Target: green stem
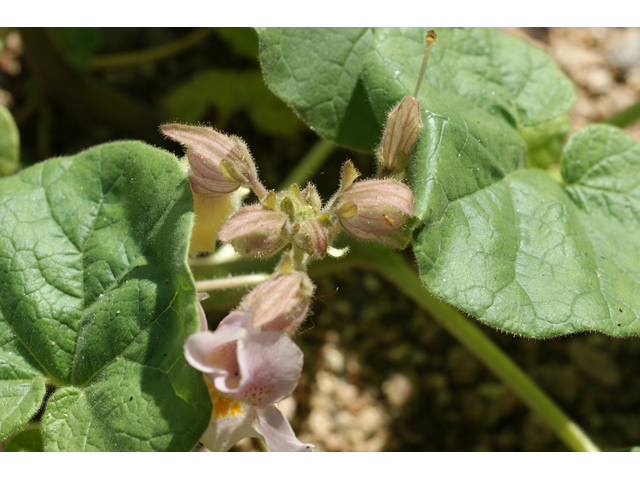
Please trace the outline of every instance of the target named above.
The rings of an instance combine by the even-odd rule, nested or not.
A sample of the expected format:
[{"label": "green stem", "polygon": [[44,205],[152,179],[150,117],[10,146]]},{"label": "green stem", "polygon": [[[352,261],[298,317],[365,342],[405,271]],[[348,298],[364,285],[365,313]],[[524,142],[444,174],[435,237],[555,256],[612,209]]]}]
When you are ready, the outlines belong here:
[{"label": "green stem", "polygon": [[640,100],[634,104],[616,114],[608,119],[603,122],[605,123],[622,128],[623,128],[632,124],[640,119]]},{"label": "green stem", "polygon": [[317,171],[324,163],[337,147],[334,142],[320,138],[280,185],[278,189],[280,191],[289,187],[295,183],[302,187]]},{"label": "green stem", "polygon": [[257,285],[268,279],[271,275],[267,273],[258,273],[256,274],[251,274],[232,277],[214,278],[216,279],[197,281],[195,283],[197,292],[219,290],[224,290],[234,288],[240,288]]},{"label": "green stem", "polygon": [[599,449],[583,431],[563,413],[561,409],[498,347],[469,319],[429,293],[419,280],[413,268],[408,265],[399,253],[377,245],[364,245],[356,244],[351,246],[351,251],[344,260],[326,260],[312,269],[311,274],[325,273],[335,268],[344,269],[350,265],[374,269],[415,302],[470,351],[491,371],[519,396],[522,401],[539,414],[565,443],[568,447],[576,451],[599,451]]},{"label": "green stem", "polygon": [[118,67],[125,67],[138,64],[147,63],[162,59],[179,53],[193,47],[198,44],[205,38],[212,33],[213,29],[209,27],[198,29],[178,40],[170,43],[153,48],[138,51],[108,55],[97,57],[88,65],[87,70],[97,70]]}]

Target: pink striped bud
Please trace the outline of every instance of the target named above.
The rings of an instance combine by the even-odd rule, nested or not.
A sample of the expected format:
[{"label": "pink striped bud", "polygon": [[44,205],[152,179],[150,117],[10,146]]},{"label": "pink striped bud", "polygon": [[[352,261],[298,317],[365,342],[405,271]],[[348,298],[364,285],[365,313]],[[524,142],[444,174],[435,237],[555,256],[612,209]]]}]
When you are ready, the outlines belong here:
[{"label": "pink striped bud", "polygon": [[380,178],[401,173],[405,170],[408,164],[409,155],[417,139],[422,126],[419,101],[411,96],[406,96],[389,113],[382,142],[377,151],[377,155],[380,171]]},{"label": "pink striped bud", "polygon": [[314,288],[313,284],[306,274],[298,272],[283,274],[277,274],[259,285],[242,300],[239,310],[253,313],[252,327],[278,331],[287,334],[292,334],[296,329],[306,318]]},{"label": "pink striped bud", "polygon": [[270,255],[281,249],[287,242],[288,233],[286,227],[288,218],[284,213],[272,210],[262,205],[254,205],[241,208],[229,218],[219,231],[218,236],[222,242],[229,242],[238,253],[245,256],[262,257]]},{"label": "pink striped bud", "polygon": [[322,201],[315,185],[310,182],[304,189],[300,191],[300,197],[304,203],[317,211],[321,209],[322,205]]},{"label": "pink striped bud", "polygon": [[293,242],[301,249],[322,259],[326,254],[329,241],[329,231],[325,225],[317,218],[309,218],[301,222],[299,230],[293,235]]},{"label": "pink striped bud", "polygon": [[336,215],[342,227],[352,235],[360,239],[376,241],[398,248],[402,248],[406,245],[406,241],[396,238],[394,233],[403,227],[405,223],[412,215],[413,193],[404,183],[391,179],[383,180],[369,180],[354,183],[339,195],[332,207],[332,212]]},{"label": "pink striped bud", "polygon": [[248,178],[256,178],[256,169],[251,155],[245,143],[238,137],[225,135],[210,128],[198,127],[176,124],[162,125],[163,133],[187,147],[187,157],[191,168],[188,174],[192,189],[195,193],[203,195],[218,195],[232,192],[242,185],[249,183]]}]

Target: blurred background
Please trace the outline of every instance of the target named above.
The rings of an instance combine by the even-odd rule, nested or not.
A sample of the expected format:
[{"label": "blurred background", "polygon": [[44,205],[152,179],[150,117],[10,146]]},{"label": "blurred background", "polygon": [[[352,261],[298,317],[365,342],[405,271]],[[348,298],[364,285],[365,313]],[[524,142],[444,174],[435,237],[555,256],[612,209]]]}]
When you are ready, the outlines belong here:
[{"label": "blurred background", "polygon": [[[250,147],[267,188],[276,188],[305,155],[320,145],[318,137],[265,87],[259,68],[257,35],[250,28],[80,28],[24,29],[0,28],[0,103],[11,110],[20,131],[22,168],[52,157],[74,154],[98,143],[135,138],[182,156],[182,148],[159,134],[161,123],[178,122],[211,126],[242,137]],[[305,353],[305,368],[296,394],[280,404],[302,441],[314,443],[319,451],[566,451],[566,447],[543,422],[423,311],[374,272],[356,269],[312,276],[318,287],[313,313],[296,339]],[[640,445],[640,338],[609,338],[599,334],[581,334],[544,341],[521,338],[482,327],[601,448],[615,450]],[[640,28],[542,28],[501,29],[547,51],[574,82],[579,100],[569,112],[574,130],[589,123],[602,121],[640,100]],[[373,173],[373,155],[332,147],[324,150],[328,160],[311,175],[325,201],[336,191],[341,163],[351,158],[365,178]],[[235,291],[216,296],[206,304],[210,325],[215,325],[245,292]],[[262,450],[261,442],[244,439],[235,450]],[[640,123],[624,129],[640,141]],[[404,254],[413,263],[409,249]]]}]

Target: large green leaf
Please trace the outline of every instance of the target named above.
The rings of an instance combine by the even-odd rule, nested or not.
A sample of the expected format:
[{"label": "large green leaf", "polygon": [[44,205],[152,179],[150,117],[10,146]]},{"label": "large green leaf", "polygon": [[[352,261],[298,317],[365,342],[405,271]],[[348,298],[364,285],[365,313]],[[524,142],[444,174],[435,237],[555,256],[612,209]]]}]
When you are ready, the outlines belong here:
[{"label": "large green leaf", "polygon": [[[433,187],[422,210],[424,223],[415,233],[414,248],[424,283],[432,292],[456,306],[499,328],[533,337],[545,337],[585,330],[596,330],[615,335],[640,334],[640,235],[638,222],[640,207],[640,145],[617,128],[594,125],[577,132],[566,146],[562,159],[562,174],[566,185],[559,184],[543,171],[531,169],[514,170],[505,174],[503,178],[456,196],[454,182],[432,180]],[[432,164],[432,171],[442,167]],[[468,164],[462,171],[471,172]]]},{"label": "large green leaf", "polygon": [[[459,115],[458,126],[481,142],[499,129],[504,131],[501,136],[510,136],[509,149],[529,147],[528,162],[533,165],[548,164],[557,159],[562,145],[559,141],[570,129],[565,112],[575,101],[575,92],[571,83],[547,54],[518,39],[504,35],[492,29],[439,29],[436,43],[432,50],[423,85],[418,96],[421,103],[423,120],[435,120],[440,115],[445,122],[449,115]],[[383,123],[387,111],[406,95],[413,93],[418,77],[424,49],[424,39],[427,29],[377,29],[375,39],[365,62],[363,76],[369,97],[379,121]],[[420,139],[440,142],[442,137],[435,132],[423,131]],[[499,148],[494,153],[498,159],[503,155]],[[506,164],[512,162],[511,155],[507,154]],[[485,122],[492,123],[487,129]],[[482,115],[477,109],[489,115]]]},{"label": "large green leaf", "polygon": [[[72,157],[49,160],[0,181],[0,392],[10,392],[13,385],[26,385],[28,379],[44,379],[58,388],[48,403],[42,423],[45,450],[190,450],[208,424],[211,405],[201,374],[187,367],[181,350],[186,336],[198,330],[195,287],[185,260],[193,221],[192,198],[185,175],[173,155],[137,142],[120,142],[97,147]],[[42,389],[35,389],[30,398],[43,394]]]},{"label": "large green leaf", "polygon": [[[574,135],[562,155],[562,184],[552,172],[527,167],[544,167],[558,160],[563,136],[568,128],[566,111],[576,98],[572,85],[546,54],[520,41],[487,29],[436,29],[438,35],[419,97],[424,127],[412,156],[408,178],[415,195],[414,212],[421,222],[414,233],[414,248],[422,279],[427,289],[452,304],[501,329],[533,337],[544,337],[584,330],[598,330],[614,335],[638,334],[640,250],[638,234],[640,159],[637,143],[618,130],[603,126],[586,129]],[[420,66],[426,29],[372,29],[370,45],[358,74],[378,124],[383,124],[387,110],[414,90]],[[314,108],[295,98],[294,89],[306,90],[305,78],[328,76],[335,84],[339,63],[328,69],[301,46],[296,50],[307,55],[306,67],[290,68],[288,94],[281,96],[299,111]],[[280,48],[283,52],[293,36],[286,31],[259,31],[272,55],[262,63],[268,83],[275,73],[284,78],[287,66],[305,64],[304,59],[283,54],[277,62],[272,56]],[[316,33],[310,32],[314,49],[332,63]],[[327,46],[332,47],[345,32],[324,31]],[[328,132],[341,126],[327,114],[320,124]],[[296,32],[300,46],[304,32]],[[363,108],[351,116],[364,115]],[[277,76],[279,86],[287,83]]]},{"label": "large green leaf", "polygon": [[9,111],[4,106],[0,104],[0,177],[9,175],[13,173],[18,169],[19,163],[19,135],[17,127]]}]

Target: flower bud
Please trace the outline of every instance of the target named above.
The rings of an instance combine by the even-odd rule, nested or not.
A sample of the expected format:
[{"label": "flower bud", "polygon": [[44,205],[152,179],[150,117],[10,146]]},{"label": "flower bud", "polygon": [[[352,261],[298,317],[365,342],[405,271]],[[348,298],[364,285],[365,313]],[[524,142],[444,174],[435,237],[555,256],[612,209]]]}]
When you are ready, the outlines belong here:
[{"label": "flower bud", "polygon": [[344,229],[355,237],[365,240],[372,240],[395,247],[403,247],[402,243],[392,235],[405,224],[406,220],[412,216],[413,193],[404,183],[391,179],[383,180],[370,180],[354,183],[337,197],[332,209]]},{"label": "flower bud", "polygon": [[287,237],[286,227],[287,223],[287,216],[281,212],[272,210],[261,205],[254,205],[244,207],[233,214],[221,228],[218,235],[221,241],[230,243],[239,254],[247,256],[261,257],[273,254],[285,245]]},{"label": "flower bud", "polygon": [[314,290],[314,286],[306,274],[298,272],[283,274],[278,274],[263,282],[245,297],[238,310],[253,313],[252,327],[259,328],[290,334],[303,322],[306,317]]},{"label": "flower bud", "polygon": [[406,96],[389,113],[382,142],[378,149],[377,154],[381,177],[402,173],[407,167],[409,155],[417,139],[422,126],[419,103],[417,99],[411,96]]},{"label": "flower bud", "polygon": [[329,232],[326,226],[317,218],[309,218],[301,223],[299,229],[293,237],[293,242],[301,249],[322,259],[326,254],[329,241]]},{"label": "flower bud", "polygon": [[[176,124],[162,125],[163,133],[187,147],[187,156],[191,169],[189,176],[192,188],[196,193],[213,195],[229,193],[237,189],[241,185],[247,183],[244,179],[256,177],[256,169],[252,158],[245,143],[238,137],[225,135],[210,128],[198,127]],[[224,161],[229,166],[223,170],[220,164]],[[235,175],[229,175],[230,170]]]}]

